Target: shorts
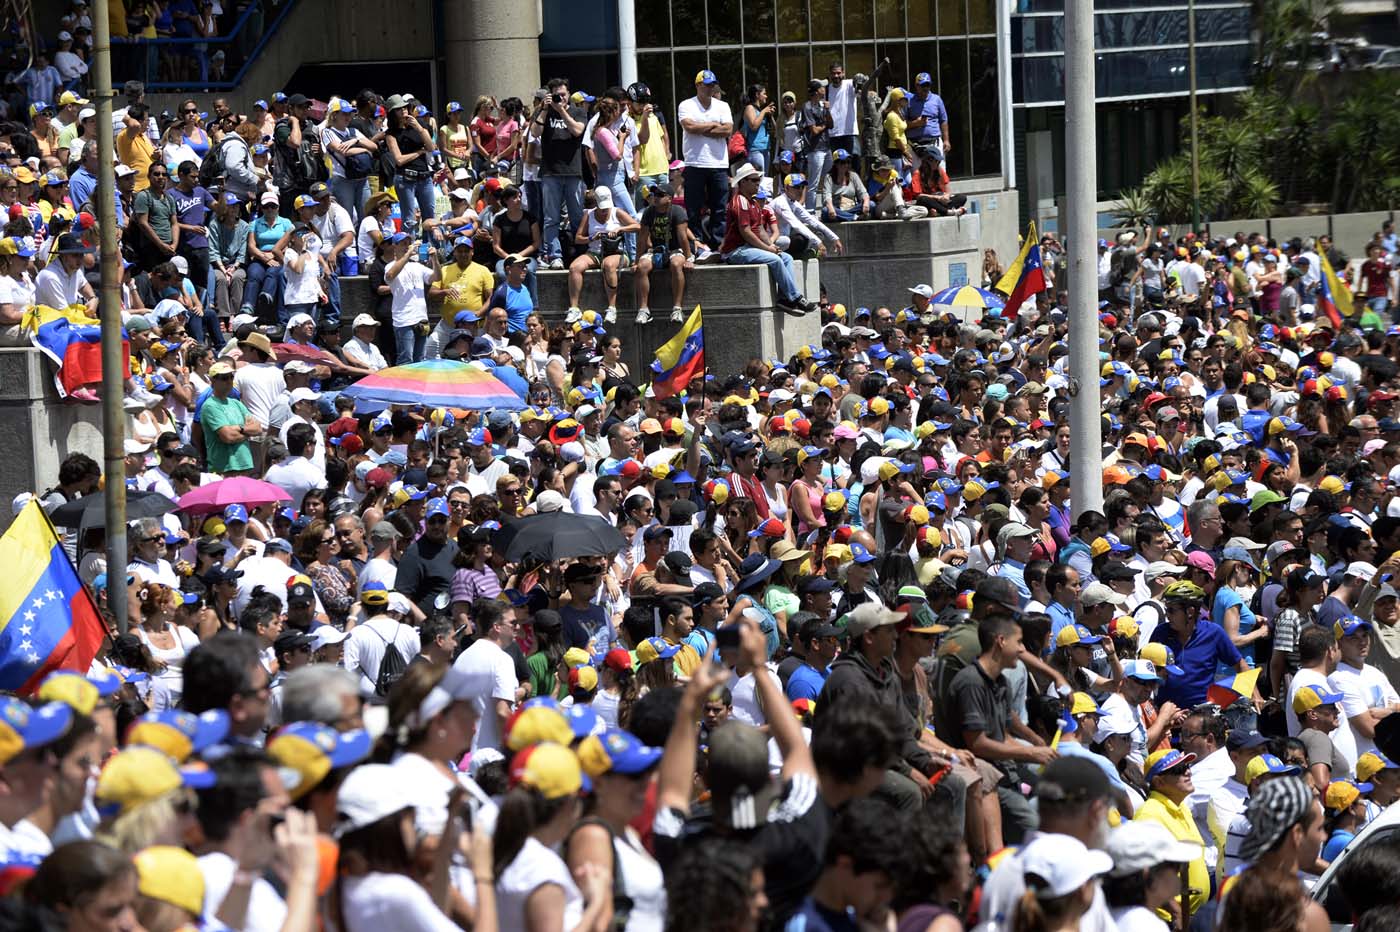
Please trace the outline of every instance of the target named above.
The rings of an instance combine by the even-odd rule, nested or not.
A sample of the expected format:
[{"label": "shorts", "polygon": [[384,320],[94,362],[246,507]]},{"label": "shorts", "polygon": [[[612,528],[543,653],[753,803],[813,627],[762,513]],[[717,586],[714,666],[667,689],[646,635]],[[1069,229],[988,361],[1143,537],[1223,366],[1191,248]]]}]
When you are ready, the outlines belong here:
[{"label": "shorts", "polygon": [[621,259],[619,268],[627,268],[631,262],[626,255],[620,253],[605,257],[598,253],[592,252],[584,253],[590,260],[589,269],[600,269],[602,266],[603,259],[615,257]]}]

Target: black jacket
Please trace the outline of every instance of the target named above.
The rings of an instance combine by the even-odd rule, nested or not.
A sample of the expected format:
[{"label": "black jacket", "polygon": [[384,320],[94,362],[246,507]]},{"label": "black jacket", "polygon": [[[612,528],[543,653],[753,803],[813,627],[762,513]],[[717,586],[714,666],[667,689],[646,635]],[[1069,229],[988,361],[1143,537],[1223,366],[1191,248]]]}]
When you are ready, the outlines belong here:
[{"label": "black jacket", "polygon": [[884,658],[878,667],[871,664],[862,653],[854,652],[841,654],[832,664],[829,675],[817,700],[817,716],[839,704],[863,704],[881,706],[892,711],[900,727],[900,759],[892,768],[902,773],[914,768],[927,776],[932,768],[932,756],[919,744],[919,727],[905,704],[902,685],[891,658]]}]

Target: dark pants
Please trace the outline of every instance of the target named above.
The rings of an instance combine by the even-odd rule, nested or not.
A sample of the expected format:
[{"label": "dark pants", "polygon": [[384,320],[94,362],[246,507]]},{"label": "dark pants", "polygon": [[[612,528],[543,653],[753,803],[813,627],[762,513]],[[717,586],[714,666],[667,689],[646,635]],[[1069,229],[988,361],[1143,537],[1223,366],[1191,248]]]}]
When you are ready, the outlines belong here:
[{"label": "dark pants", "polygon": [[1002,813],[1003,825],[1003,837],[1006,844],[1019,844],[1027,833],[1034,830],[1038,824],[1038,817],[1025,796],[1021,794],[1017,788],[998,785],[996,790]]},{"label": "dark pants", "polygon": [[888,802],[899,811],[909,813],[921,811],[955,827],[960,834],[965,824],[966,812],[967,784],[960,776],[949,772],[935,787],[933,795],[925,800],[918,785],[910,778],[893,770],[886,770],[884,779],[873,795]]},{"label": "dark pants", "polygon": [[341,288],[339,282],[339,275],[336,269],[332,268],[325,287],[328,302],[322,306],[321,317],[321,322],[328,325],[338,326],[341,319]]},{"label": "dark pants", "polygon": [[[689,229],[713,249],[718,249],[723,239],[725,231],[725,215],[729,192],[729,178],[726,170],[722,168],[701,168],[686,166],[683,172],[683,183]],[[709,221],[708,228],[701,226],[702,207],[709,210]]]}]

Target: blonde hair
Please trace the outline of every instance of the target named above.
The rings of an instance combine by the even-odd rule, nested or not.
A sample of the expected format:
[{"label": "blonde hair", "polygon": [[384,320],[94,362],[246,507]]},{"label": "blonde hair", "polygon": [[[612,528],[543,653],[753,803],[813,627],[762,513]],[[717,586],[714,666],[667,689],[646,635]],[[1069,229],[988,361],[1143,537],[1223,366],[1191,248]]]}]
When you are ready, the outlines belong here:
[{"label": "blonde hair", "polygon": [[171,839],[168,834],[181,815],[178,811],[182,803],[191,810],[195,801],[194,792],[184,787],[179,787],[121,814],[99,826],[95,838],[99,841],[132,855],[156,843],[179,843],[179,839]]}]

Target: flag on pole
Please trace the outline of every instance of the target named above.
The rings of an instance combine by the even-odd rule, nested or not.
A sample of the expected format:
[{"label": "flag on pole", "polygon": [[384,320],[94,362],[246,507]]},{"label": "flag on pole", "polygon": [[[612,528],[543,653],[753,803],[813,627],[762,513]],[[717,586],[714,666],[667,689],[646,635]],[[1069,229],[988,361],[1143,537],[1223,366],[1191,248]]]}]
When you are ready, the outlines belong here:
[{"label": "flag on pole", "polygon": [[[88,316],[86,306],[77,306],[61,309],[37,305],[24,315],[22,327],[29,332],[31,340],[58,368],[55,384],[65,398],[76,389],[100,381],[102,377],[100,321]],[[126,331],[122,329],[122,359],[129,357]]]},{"label": "flag on pole", "polygon": [[995,286],[996,290],[1008,295],[1004,317],[1015,318],[1023,302],[1047,288],[1035,224],[1031,222],[1019,253]]},{"label": "flag on pole", "polygon": [[1321,311],[1327,315],[1335,330],[1340,331],[1343,325],[1343,318],[1353,316],[1353,299],[1349,287],[1338,278],[1323,250],[1318,250],[1321,272],[1316,301],[1317,310]]},{"label": "flag on pole", "polygon": [[651,365],[653,376],[653,389],[656,399],[671,397],[684,391],[692,380],[705,369],[704,340],[701,306],[697,305],[682,329],[656,352],[656,358]]},{"label": "flag on pole", "polygon": [[24,693],[32,692],[49,672],[64,669],[86,674],[107,631],[92,597],[82,584],[50,521],[36,500],[30,501],[0,540],[0,565],[6,568],[6,585],[0,589],[0,689]]}]

